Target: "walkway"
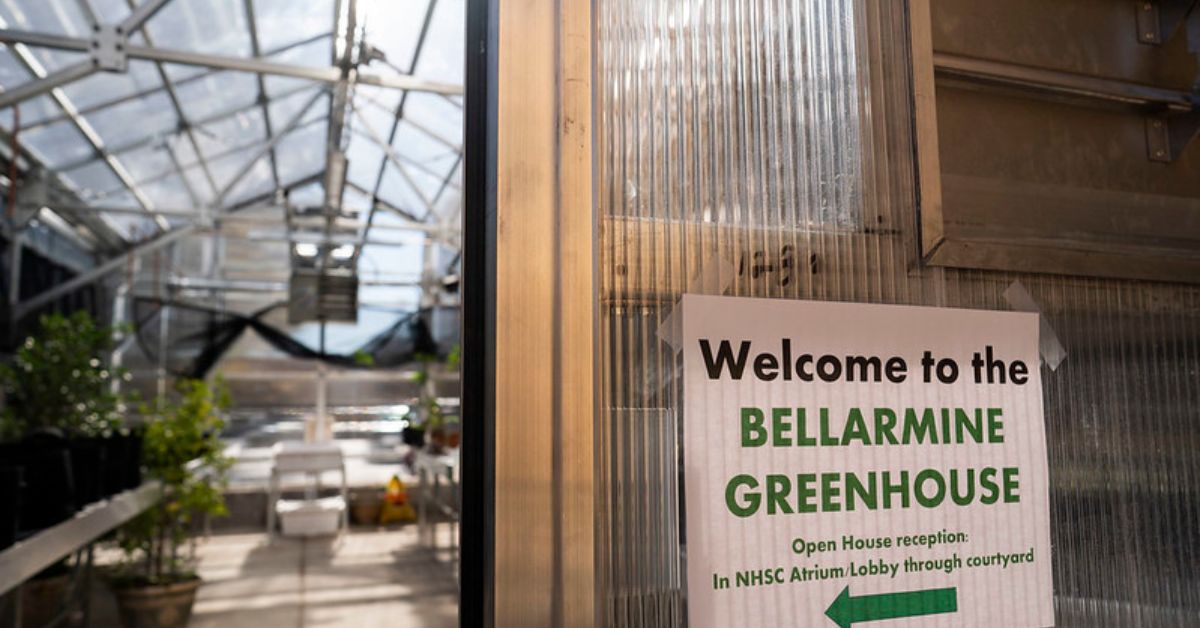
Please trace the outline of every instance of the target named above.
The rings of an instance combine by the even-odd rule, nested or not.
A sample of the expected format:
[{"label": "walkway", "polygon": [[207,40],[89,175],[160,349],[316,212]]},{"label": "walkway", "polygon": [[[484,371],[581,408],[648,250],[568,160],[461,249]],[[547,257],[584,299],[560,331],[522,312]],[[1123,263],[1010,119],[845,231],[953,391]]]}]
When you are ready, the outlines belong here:
[{"label": "walkway", "polygon": [[[190,626],[197,628],[274,628],[316,626],[439,628],[457,626],[456,585],[448,563],[436,560],[432,552],[419,546],[415,524],[394,531],[353,531],[337,540],[327,539],[296,540],[278,538],[269,546],[263,534],[214,535],[201,545],[199,570],[206,583],[201,589]],[[445,535],[448,526],[439,526]]]}]

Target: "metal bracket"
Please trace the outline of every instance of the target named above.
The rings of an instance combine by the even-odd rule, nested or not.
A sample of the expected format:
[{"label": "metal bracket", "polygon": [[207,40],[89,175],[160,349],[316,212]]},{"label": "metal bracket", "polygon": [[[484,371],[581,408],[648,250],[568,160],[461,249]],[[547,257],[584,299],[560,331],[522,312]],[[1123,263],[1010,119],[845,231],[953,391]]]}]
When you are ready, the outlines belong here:
[{"label": "metal bracket", "polygon": [[125,72],[128,66],[127,47],[127,38],[120,26],[104,25],[96,25],[93,29],[93,34],[89,51],[90,56],[93,66],[101,70],[112,72]]},{"label": "metal bracket", "polygon": [[45,172],[40,169],[27,174],[21,182],[17,193],[16,214],[18,224],[24,224],[36,216],[41,207],[51,204],[50,191],[50,185]]},{"label": "metal bracket", "polygon": [[1200,132],[1200,109],[1188,113],[1169,115],[1157,115],[1146,118],[1146,135],[1148,158],[1152,161],[1171,163],[1180,156],[1190,143]]},{"label": "metal bracket", "polygon": [[[1197,0],[1141,0],[1136,3],[1136,21],[1139,42],[1150,45],[1161,45],[1171,40],[1189,13],[1196,17],[1194,10],[1198,3]],[[1189,47],[1200,45],[1200,42],[1190,42]]]}]

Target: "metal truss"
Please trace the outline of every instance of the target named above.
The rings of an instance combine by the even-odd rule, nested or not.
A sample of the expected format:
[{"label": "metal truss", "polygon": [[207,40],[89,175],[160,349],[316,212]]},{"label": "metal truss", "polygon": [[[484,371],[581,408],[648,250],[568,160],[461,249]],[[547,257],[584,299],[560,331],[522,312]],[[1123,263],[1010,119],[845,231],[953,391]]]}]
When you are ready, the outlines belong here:
[{"label": "metal truss", "polygon": [[[363,64],[384,59],[360,37],[354,0],[335,2],[334,30],[264,52],[258,34],[254,0],[242,0],[252,56],[247,58],[163,48],[142,27],[171,0],[126,0],[132,13],[117,24],[102,24],[86,0],[74,0],[93,31],[88,38],[11,29],[0,20],[0,43],[5,43],[34,79],[0,93],[0,109],[47,93],[62,112],[27,124],[22,130],[69,121],[89,143],[96,155],[56,169],[62,173],[103,161],[121,183],[120,191],[130,193],[140,209],[103,205],[95,200],[89,205],[50,203],[52,208],[80,223],[111,214],[149,215],[160,232],[69,282],[15,306],[17,318],[121,267],[127,261],[206,230],[246,208],[279,206],[282,191],[320,181],[327,190],[325,240],[342,239],[341,228],[341,189],[346,186],[372,199],[353,241],[355,266],[364,244],[391,244],[369,237],[378,209],[403,217],[405,224],[377,228],[423,232],[432,240],[454,247],[457,241],[435,217],[434,207],[447,188],[459,188],[452,181],[457,164],[446,175],[392,148],[411,92],[432,93],[461,108],[462,86],[416,77],[414,73],[428,36],[437,0],[429,3],[407,72],[376,74],[363,71]],[[108,146],[86,120],[87,115],[158,93],[165,93],[180,124],[174,133],[184,139],[195,156],[188,164],[160,133]],[[327,160],[324,169],[285,185],[275,151],[283,139],[314,121],[305,122],[316,102],[329,94]],[[254,102],[202,118],[189,119],[181,103],[178,87],[226,71],[255,73],[257,92]],[[154,62],[161,85],[81,108],[77,107],[60,88],[99,72],[125,72],[131,59]],[[254,109],[261,111],[265,129],[259,142],[205,155],[197,139],[196,129]],[[355,87],[360,84],[403,91],[386,138],[354,111]],[[344,147],[351,134],[367,139],[384,151],[373,190],[368,190],[346,179]],[[119,159],[122,154],[163,143],[170,168],[137,181]],[[378,195],[389,161],[421,201],[421,216],[380,199]],[[329,67],[312,67],[274,61],[271,56],[327,38],[333,38],[334,57]],[[177,175],[194,208],[156,208],[141,187]],[[267,193],[231,202],[232,193],[262,159],[269,159],[273,189]],[[269,104],[314,88],[312,83],[323,84],[283,126],[270,118]],[[31,53],[30,46],[86,54],[88,59],[48,72]],[[209,162],[254,147],[253,153],[228,181],[216,181]],[[268,75],[303,79],[311,83],[268,96],[265,79]],[[462,145],[412,120],[406,120],[414,129],[457,153],[456,164],[462,159]],[[168,63],[203,68],[204,72],[173,81],[163,66]],[[435,195],[418,185],[411,174],[416,171],[443,180]],[[186,173],[201,170],[210,193],[201,193]],[[168,219],[190,222],[174,229]],[[144,45],[130,38],[140,31]]]},{"label": "metal truss", "polygon": [[[123,50],[127,58],[163,62],[183,65],[297,78],[335,84],[343,79],[341,69],[336,67],[312,67],[276,62],[258,58],[243,58],[130,44],[123,44]],[[463,95],[462,86],[418,78],[410,75],[377,75],[359,72],[354,80],[360,84],[419,92],[427,92],[448,95]],[[92,48],[92,40],[5,28],[0,30],[0,43],[13,44],[19,43],[27,45],[83,53],[89,52]],[[0,101],[0,105],[11,104]]]}]

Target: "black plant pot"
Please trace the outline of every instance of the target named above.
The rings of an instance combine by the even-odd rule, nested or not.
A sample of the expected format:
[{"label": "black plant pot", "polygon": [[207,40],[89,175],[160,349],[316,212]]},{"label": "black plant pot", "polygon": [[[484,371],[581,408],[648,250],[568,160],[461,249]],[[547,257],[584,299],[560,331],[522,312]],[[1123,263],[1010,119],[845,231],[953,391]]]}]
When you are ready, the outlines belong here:
[{"label": "black plant pot", "polygon": [[72,472],[75,488],[76,503],[81,508],[106,497],[104,478],[107,466],[107,446],[102,438],[77,438],[66,441],[71,455]]},{"label": "black plant pot", "polygon": [[140,430],[136,430],[124,437],[126,446],[125,452],[126,456],[124,464],[124,489],[131,489],[139,487],[142,483],[143,435]]},{"label": "black plant pot", "polygon": [[107,495],[113,495],[125,491],[132,480],[130,476],[135,472],[130,468],[136,465],[140,465],[140,441],[136,442],[132,437],[120,434],[115,434],[106,439],[108,454],[104,480],[104,490]]},{"label": "black plant pot", "polygon": [[62,439],[36,437],[17,443],[5,444],[0,451],[0,458],[8,464],[23,468],[24,484],[20,493],[21,507],[19,527],[23,533],[39,530],[53,525],[72,517],[77,509],[70,451]]},{"label": "black plant pot", "polygon": [[402,440],[404,444],[418,448],[424,446],[425,440],[425,430],[421,428],[411,427],[405,427],[402,432]]},{"label": "black plant pot", "polygon": [[2,466],[0,470],[0,550],[9,547],[15,542],[19,526],[21,507],[21,494],[23,486],[24,469],[16,466]]},{"label": "black plant pot", "polygon": [[99,440],[103,445],[105,452],[105,463],[102,481],[102,491],[105,497],[110,497],[125,490],[125,480],[128,452],[127,437],[117,434]]}]

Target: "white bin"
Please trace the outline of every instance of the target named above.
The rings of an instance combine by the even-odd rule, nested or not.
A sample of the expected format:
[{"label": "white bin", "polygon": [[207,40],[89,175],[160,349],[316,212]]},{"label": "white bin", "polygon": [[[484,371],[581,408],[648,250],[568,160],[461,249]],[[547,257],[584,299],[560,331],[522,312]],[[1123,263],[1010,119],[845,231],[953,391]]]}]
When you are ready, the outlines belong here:
[{"label": "white bin", "polygon": [[288,536],[320,536],[333,535],[338,532],[346,503],[340,496],[334,496],[315,500],[277,500],[276,509],[279,517],[283,535]]}]

